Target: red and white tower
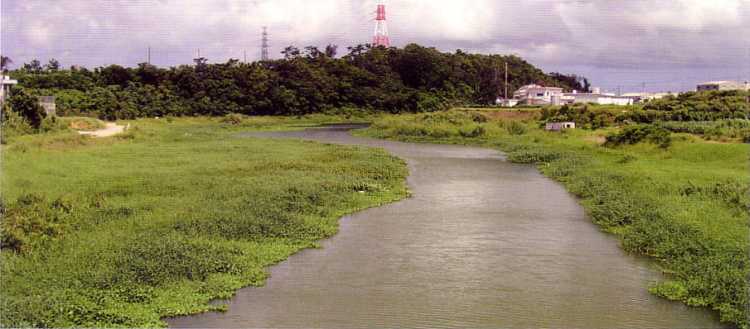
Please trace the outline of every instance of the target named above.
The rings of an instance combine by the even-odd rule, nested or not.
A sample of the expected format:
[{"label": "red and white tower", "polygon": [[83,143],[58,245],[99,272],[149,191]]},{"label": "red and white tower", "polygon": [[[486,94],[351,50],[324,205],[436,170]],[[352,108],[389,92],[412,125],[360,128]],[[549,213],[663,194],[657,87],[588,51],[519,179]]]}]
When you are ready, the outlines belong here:
[{"label": "red and white tower", "polygon": [[373,39],[373,46],[382,46],[386,48],[390,46],[390,41],[388,33],[386,17],[386,8],[385,4],[381,1],[377,6],[377,11],[375,31]]}]

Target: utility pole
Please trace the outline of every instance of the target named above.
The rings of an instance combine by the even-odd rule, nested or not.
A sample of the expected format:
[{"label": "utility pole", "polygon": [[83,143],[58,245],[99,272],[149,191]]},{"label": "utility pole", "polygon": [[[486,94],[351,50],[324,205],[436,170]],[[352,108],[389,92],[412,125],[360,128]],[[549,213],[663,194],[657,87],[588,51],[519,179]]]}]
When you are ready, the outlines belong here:
[{"label": "utility pole", "polygon": [[147,64],[151,65],[151,48],[152,47],[148,46],[147,59]]},{"label": "utility pole", "polygon": [[243,52],[243,60],[244,58],[243,62],[246,63],[247,63],[247,52],[245,49]]},{"label": "utility pole", "polygon": [[505,62],[505,82],[504,89],[505,87],[504,93],[504,97],[506,100],[506,102],[509,98],[508,97],[508,64],[509,63]]}]

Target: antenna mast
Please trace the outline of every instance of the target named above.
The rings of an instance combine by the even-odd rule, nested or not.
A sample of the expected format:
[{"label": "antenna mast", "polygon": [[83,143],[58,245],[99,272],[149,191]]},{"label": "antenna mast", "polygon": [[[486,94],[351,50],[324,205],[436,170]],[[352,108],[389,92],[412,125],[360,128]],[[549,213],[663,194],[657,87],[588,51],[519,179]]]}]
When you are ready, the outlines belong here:
[{"label": "antenna mast", "polygon": [[376,46],[390,47],[390,42],[386,18],[386,8],[385,4],[381,1],[377,6],[377,11],[375,31],[373,39],[373,45]]},{"label": "antenna mast", "polygon": [[263,29],[262,36],[261,57],[261,61],[268,61],[269,59],[269,51],[268,36],[267,27],[264,26]]}]

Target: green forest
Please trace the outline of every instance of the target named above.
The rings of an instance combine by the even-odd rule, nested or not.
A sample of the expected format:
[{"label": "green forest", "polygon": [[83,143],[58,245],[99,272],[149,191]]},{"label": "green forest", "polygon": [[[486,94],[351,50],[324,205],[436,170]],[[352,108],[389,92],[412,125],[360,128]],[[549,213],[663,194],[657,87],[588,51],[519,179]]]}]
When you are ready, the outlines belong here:
[{"label": "green forest", "polygon": [[168,68],[162,68],[146,63],[130,68],[114,65],[92,69],[74,67],[62,70],[58,61],[52,60],[46,66],[36,60],[10,72],[11,77],[18,80],[25,92],[35,96],[52,95],[57,97],[58,113],[63,116],[76,115],[95,116],[105,119],[131,119],[139,117],[202,115],[214,116],[235,113],[250,115],[301,115],[350,108],[396,113],[434,111],[460,104],[488,105],[494,102],[504,91],[504,66],[508,64],[508,90],[512,91],[525,84],[532,83],[562,87],[567,90],[586,90],[589,83],[585,78],[557,73],[547,74],[517,56],[471,54],[458,50],[453,54],[411,43],[403,48],[372,47],[368,45],[349,47],[347,53],[340,55],[337,46],[329,45],[322,49],[310,46],[301,49],[289,45],[282,53],[283,58],[269,61],[244,63],[234,59],[218,64],[210,64],[206,58],[196,58],[192,64]]}]

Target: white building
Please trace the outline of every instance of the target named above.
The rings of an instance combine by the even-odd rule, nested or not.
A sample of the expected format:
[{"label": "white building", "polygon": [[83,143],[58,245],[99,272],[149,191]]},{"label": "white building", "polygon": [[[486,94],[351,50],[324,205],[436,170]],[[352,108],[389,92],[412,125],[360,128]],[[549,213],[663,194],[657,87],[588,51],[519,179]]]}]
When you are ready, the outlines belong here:
[{"label": "white building", "polygon": [[635,92],[631,93],[625,93],[621,95],[625,97],[629,97],[633,98],[636,103],[644,102],[663,98],[669,96],[677,96],[677,93],[669,92],[653,92],[655,93],[647,92]]},{"label": "white building", "polygon": [[0,90],[0,104],[4,103],[7,94],[9,96],[10,92],[10,88],[14,85],[15,85],[19,82],[17,80],[13,80],[8,76],[2,76],[2,87]]},{"label": "white building", "polygon": [[570,93],[565,93],[562,97],[562,103],[568,104],[579,103],[591,104],[610,105],[633,105],[635,101],[635,97],[623,96],[618,96],[613,94],[599,93],[597,89],[594,89],[595,93],[580,93],[576,92]]},{"label": "white building", "polygon": [[697,85],[697,91],[713,91],[736,90],[750,90],[750,83],[746,81],[747,82],[729,81],[710,81]]},{"label": "white building", "polygon": [[551,104],[558,105],[562,98],[564,89],[556,87],[546,87],[534,84],[530,84],[522,87],[514,92],[514,99],[517,99],[519,104],[534,105],[549,105]]}]

